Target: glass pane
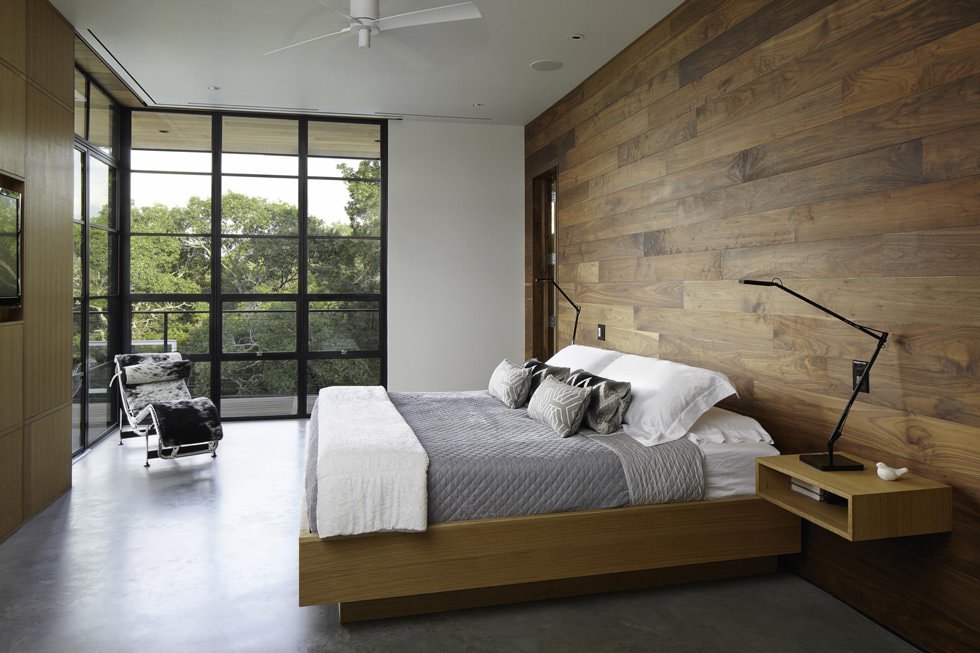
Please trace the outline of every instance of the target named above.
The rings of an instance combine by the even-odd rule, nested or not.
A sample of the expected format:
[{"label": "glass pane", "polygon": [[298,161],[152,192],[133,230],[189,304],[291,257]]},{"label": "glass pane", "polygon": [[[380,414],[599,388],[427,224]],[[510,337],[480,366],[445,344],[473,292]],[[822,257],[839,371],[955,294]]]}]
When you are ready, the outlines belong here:
[{"label": "glass pane", "polygon": [[297,410],[296,385],[297,379],[297,362],[293,360],[283,361],[253,360],[255,361],[226,361],[221,363],[221,417],[252,417],[296,414]]},{"label": "glass pane", "polygon": [[308,151],[310,156],[379,159],[381,150],[381,126],[376,124],[349,123],[311,120],[308,124]]},{"label": "glass pane", "polygon": [[141,302],[132,304],[132,349],[134,353],[178,351],[184,354],[209,352],[209,305],[205,302]]},{"label": "glass pane", "polygon": [[381,360],[376,358],[363,359],[310,360],[308,364],[307,383],[308,392],[307,405],[307,412],[310,411],[319,389],[326,387],[341,385],[381,385]]},{"label": "glass pane", "polygon": [[75,151],[74,156],[74,182],[73,205],[73,220],[81,222],[83,219],[83,206],[84,202],[83,195],[83,174],[84,154],[79,151]]},{"label": "glass pane", "polygon": [[236,238],[224,237],[222,241],[221,261],[222,265],[221,289],[223,293],[294,293],[298,291],[298,240],[294,238]]},{"label": "glass pane", "polygon": [[222,308],[222,332],[223,352],[231,353],[295,352],[297,348],[296,329],[296,304],[291,302],[225,302]]},{"label": "glass pane", "polygon": [[104,364],[88,370],[89,383],[88,404],[88,441],[90,442],[101,435],[114,422],[109,403],[109,385],[113,372],[113,366],[109,364]]},{"label": "glass pane", "polygon": [[297,176],[299,159],[295,156],[226,153],[222,154],[222,172],[227,173],[273,175]]},{"label": "glass pane", "polygon": [[310,240],[308,244],[309,253],[308,288],[311,293],[379,293],[381,260],[380,240],[350,239],[339,239]]},{"label": "glass pane", "polygon": [[113,279],[114,259],[111,246],[115,238],[112,234],[100,229],[89,228],[89,294],[95,296],[105,296],[113,293],[115,286]]},{"label": "glass pane", "polygon": [[[132,114],[132,149],[137,150],[164,150],[184,152],[210,152],[212,148],[211,116],[194,114],[135,111]],[[135,168],[135,157],[133,161]]]},{"label": "glass pane", "polygon": [[312,157],[308,157],[308,175],[312,177],[351,177],[377,179],[381,179],[381,170],[380,161],[374,160],[331,158]]},{"label": "glass pane", "polygon": [[109,351],[110,329],[108,306],[108,300],[91,300],[88,314],[89,340],[87,367],[91,369],[96,366],[110,361]]},{"label": "glass pane", "polygon": [[380,183],[376,182],[329,180],[309,180],[308,185],[308,231],[310,235],[355,236],[380,236]]},{"label": "glass pane", "polygon": [[83,293],[83,260],[82,256],[84,243],[83,242],[83,226],[75,223],[73,238],[73,297],[77,298],[81,298]]},{"label": "glass pane", "polygon": [[132,149],[131,154],[131,170],[169,171],[176,172],[191,172],[210,173],[212,168],[212,156],[209,152],[154,150],[142,150]]},{"label": "glass pane", "polygon": [[132,236],[131,241],[131,292],[136,293],[206,293],[210,291],[210,263],[211,237],[181,236]]},{"label": "glass pane", "polygon": [[107,154],[114,155],[115,145],[115,137],[116,109],[111,99],[94,86],[90,86],[90,98],[89,141],[96,147]]},{"label": "glass pane", "polygon": [[113,171],[104,163],[90,156],[90,162],[88,178],[89,188],[89,223],[104,226],[114,225],[113,204]]},{"label": "glass pane", "polygon": [[258,235],[292,235],[298,233],[298,183],[296,179],[259,178],[249,177],[226,177],[222,177],[222,232],[229,234]]},{"label": "glass pane", "polygon": [[72,452],[76,451],[81,448],[82,441],[81,424],[82,400],[82,388],[86,367],[83,363],[81,351],[81,340],[82,318],[80,302],[76,301],[73,305],[72,361]]},{"label": "glass pane", "polygon": [[187,381],[189,391],[193,397],[205,397],[212,398],[210,387],[210,377],[211,363],[202,361],[195,361],[192,368],[191,374]]},{"label": "glass pane", "polygon": [[294,157],[299,154],[298,143],[298,124],[296,120],[257,118],[225,117],[223,121],[222,138],[222,148],[224,153],[289,155]]},{"label": "glass pane", "polygon": [[85,126],[87,112],[86,85],[87,81],[83,74],[76,69],[74,73],[74,133],[81,138],[87,138]]},{"label": "glass pane", "polygon": [[377,302],[311,302],[309,312],[309,351],[373,351],[379,349],[380,335],[380,316]]},{"label": "glass pane", "polygon": [[211,177],[206,175],[131,173],[131,228],[134,233],[209,233],[211,229]]}]

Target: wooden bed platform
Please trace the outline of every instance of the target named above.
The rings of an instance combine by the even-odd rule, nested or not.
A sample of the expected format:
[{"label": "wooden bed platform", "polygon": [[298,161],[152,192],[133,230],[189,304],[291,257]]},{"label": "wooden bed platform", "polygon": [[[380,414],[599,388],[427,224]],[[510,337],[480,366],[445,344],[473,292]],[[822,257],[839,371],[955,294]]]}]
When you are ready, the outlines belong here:
[{"label": "wooden bed platform", "polygon": [[299,605],[339,603],[342,622],[406,615],[771,572],[775,570],[775,556],[800,552],[800,519],[755,496],[740,498],[432,524],[424,533],[381,533],[322,540],[308,528],[304,505],[299,541]]}]

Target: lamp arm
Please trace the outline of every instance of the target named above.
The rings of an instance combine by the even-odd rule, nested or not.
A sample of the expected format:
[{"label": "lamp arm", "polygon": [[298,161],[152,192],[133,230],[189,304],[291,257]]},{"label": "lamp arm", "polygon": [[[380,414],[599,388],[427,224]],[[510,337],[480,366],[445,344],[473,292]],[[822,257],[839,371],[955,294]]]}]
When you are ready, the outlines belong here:
[{"label": "lamp arm", "polygon": [[820,304],[786,287],[780,283],[772,283],[772,285],[810,305],[826,313],[876,339],[880,339],[880,345],[884,344],[883,334],[887,338],[887,333],[870,328],[856,323],[848,319]]},{"label": "lamp arm", "polygon": [[574,346],[577,333],[577,328],[581,311],[581,307],[572,300],[569,296],[557,283],[553,278],[537,278],[535,282],[548,282],[554,286],[558,291],[568,302],[574,309],[576,313],[571,342]]},{"label": "lamp arm", "polygon": [[878,341],[877,346],[864,369],[860,377],[854,384],[854,388],[850,397],[833,433],[827,441],[828,453],[828,462],[833,466],[834,444],[841,437],[844,424],[865,380],[868,376],[880,352],[885,345],[889,334],[882,331],[880,335],[875,336]]}]

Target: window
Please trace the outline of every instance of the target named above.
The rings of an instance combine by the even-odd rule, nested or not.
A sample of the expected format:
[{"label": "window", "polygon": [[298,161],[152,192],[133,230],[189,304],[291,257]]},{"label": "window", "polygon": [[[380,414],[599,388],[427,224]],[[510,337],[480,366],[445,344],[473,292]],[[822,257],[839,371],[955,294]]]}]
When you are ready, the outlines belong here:
[{"label": "window", "polygon": [[132,113],[130,257],[130,338],[135,351],[179,350],[198,362],[193,378],[195,393],[210,396],[225,418],[306,415],[320,386],[335,384],[380,384],[384,382],[384,253],[382,125],[295,118],[137,111]]},{"label": "window", "polygon": [[119,299],[118,274],[119,251],[117,186],[118,170],[118,109],[111,99],[80,71],[75,71],[75,135],[73,213],[74,230],[73,247],[73,333],[72,401],[73,405],[72,450],[77,453],[101,438],[114,425],[113,400],[109,385],[113,370],[113,355],[118,352]]}]

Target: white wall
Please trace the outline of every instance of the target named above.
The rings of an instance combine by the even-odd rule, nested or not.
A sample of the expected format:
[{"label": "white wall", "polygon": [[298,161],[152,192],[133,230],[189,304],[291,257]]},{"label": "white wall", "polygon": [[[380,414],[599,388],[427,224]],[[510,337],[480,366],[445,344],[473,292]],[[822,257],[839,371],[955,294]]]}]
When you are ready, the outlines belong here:
[{"label": "white wall", "polygon": [[389,122],[388,155],[388,389],[399,391],[467,390],[485,388],[495,366],[505,357],[518,362],[523,356],[524,197],[523,160],[524,134],[520,126],[479,125],[405,120]]}]

